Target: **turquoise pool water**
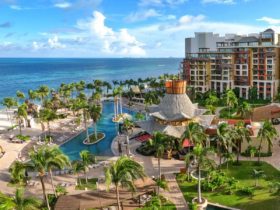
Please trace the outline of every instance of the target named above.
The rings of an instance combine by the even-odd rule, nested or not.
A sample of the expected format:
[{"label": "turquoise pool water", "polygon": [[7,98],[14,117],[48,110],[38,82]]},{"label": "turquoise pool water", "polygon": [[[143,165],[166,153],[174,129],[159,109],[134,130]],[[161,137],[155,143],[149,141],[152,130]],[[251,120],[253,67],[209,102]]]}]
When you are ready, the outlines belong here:
[{"label": "turquoise pool water", "polygon": [[[102,116],[100,121],[98,122],[97,129],[100,132],[104,132],[107,136],[102,140],[96,144],[88,146],[83,144],[83,140],[84,140],[86,136],[85,132],[82,133],[75,137],[71,140],[60,146],[61,150],[67,155],[68,155],[71,160],[74,160],[79,159],[79,152],[85,149],[89,150],[92,153],[96,155],[112,156],[111,145],[112,141],[117,134],[117,131],[116,124],[112,122],[112,118],[114,114],[114,106],[113,102],[104,102],[103,105]],[[128,109],[124,108],[123,107],[123,112],[133,114]],[[93,133],[93,127],[89,127],[89,134]]]}]

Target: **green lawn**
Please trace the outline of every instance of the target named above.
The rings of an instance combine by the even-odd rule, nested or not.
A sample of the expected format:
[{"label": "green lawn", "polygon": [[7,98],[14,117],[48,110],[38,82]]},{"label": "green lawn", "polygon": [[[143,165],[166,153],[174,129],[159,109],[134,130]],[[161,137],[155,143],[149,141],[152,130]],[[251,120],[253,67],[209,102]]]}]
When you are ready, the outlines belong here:
[{"label": "green lawn", "polygon": [[78,184],[75,189],[78,190],[85,190],[86,187],[89,190],[93,190],[97,189],[96,183],[98,179],[96,178],[92,178],[94,179],[88,179],[88,183],[87,184],[85,179],[81,179],[81,184],[80,186],[78,181]]},{"label": "green lawn", "polygon": [[[252,169],[263,170],[266,176],[266,178],[259,180],[259,187],[255,191],[252,197],[247,196],[238,194],[238,192],[228,195],[224,194],[223,190],[212,192],[202,192],[204,197],[206,197],[210,202],[217,203],[228,206],[239,208],[243,210],[280,210],[280,195],[275,195],[269,192],[269,188],[268,186],[271,181],[280,181],[280,171],[279,171],[270,165],[263,162],[261,166],[255,166],[254,162],[246,161],[242,161],[242,165],[238,166],[230,165],[229,170],[222,168],[228,177],[233,177],[239,181],[238,187],[254,187],[255,181],[252,176]],[[196,182],[188,182],[179,183],[181,189],[184,194],[186,200],[190,201],[193,197],[197,196],[197,187]]]}]

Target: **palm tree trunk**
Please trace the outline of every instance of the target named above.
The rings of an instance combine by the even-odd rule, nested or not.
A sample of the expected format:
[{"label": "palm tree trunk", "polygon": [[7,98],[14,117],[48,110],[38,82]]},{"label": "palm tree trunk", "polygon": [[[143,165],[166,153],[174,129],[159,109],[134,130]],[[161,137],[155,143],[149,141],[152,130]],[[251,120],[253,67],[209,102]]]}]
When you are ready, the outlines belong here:
[{"label": "palm tree trunk", "polygon": [[95,121],[94,122],[94,128],[95,138],[97,141],[97,125]]},{"label": "palm tree trunk", "polygon": [[88,180],[87,173],[88,172],[84,171],[84,174],[85,178],[87,184],[88,182]]},{"label": "palm tree trunk", "polygon": [[51,136],[50,123],[51,122],[47,121],[48,131],[48,135]]},{"label": "palm tree trunk", "polygon": [[240,146],[241,148],[240,141],[238,141],[237,147],[238,145],[237,152],[237,159],[236,160],[237,164],[239,164],[240,150],[241,150]]},{"label": "palm tree trunk", "polygon": [[198,203],[202,203],[201,190],[201,173],[199,164],[197,168],[198,172]]},{"label": "palm tree trunk", "polygon": [[19,126],[19,131],[20,135],[22,135],[21,122],[20,118],[18,122]]},{"label": "palm tree trunk", "polygon": [[261,138],[258,150],[259,151],[258,158],[258,163],[260,164],[261,151],[261,147],[263,138]]},{"label": "palm tree trunk", "polygon": [[49,169],[49,173],[50,175],[52,188],[54,193],[55,197],[57,197],[57,195],[53,181],[53,178],[52,171],[53,170]]},{"label": "palm tree trunk", "polygon": [[86,141],[89,142],[89,136],[87,122],[86,115],[84,111],[83,113],[84,121],[84,125],[86,133]]},{"label": "palm tree trunk", "polygon": [[117,198],[118,210],[121,210],[121,207],[119,193],[119,188],[116,184],[116,196]]},{"label": "palm tree trunk", "polygon": [[[160,155],[158,158],[158,179],[161,180],[161,166]],[[160,191],[160,188],[158,185],[158,195]]]},{"label": "palm tree trunk", "polygon": [[44,180],[43,181],[44,177],[43,176],[39,176],[42,187],[44,198],[45,202],[46,202],[48,210],[51,210],[49,204],[48,198],[46,192]]},{"label": "palm tree trunk", "polygon": [[123,113],[122,110],[122,95],[120,93],[120,113],[122,114]]}]

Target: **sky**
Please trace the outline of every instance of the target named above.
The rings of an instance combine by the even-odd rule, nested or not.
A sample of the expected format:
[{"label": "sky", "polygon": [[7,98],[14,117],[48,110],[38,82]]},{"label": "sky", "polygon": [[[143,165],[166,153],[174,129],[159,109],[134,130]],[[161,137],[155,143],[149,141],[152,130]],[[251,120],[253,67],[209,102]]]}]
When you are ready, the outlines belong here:
[{"label": "sky", "polygon": [[242,35],[250,33],[258,33],[270,27],[280,33],[280,7],[279,0],[160,0],[0,0],[0,57],[95,57],[99,58],[108,57],[184,57],[184,38],[194,36],[194,32],[213,32],[223,35],[227,33],[236,33]]}]

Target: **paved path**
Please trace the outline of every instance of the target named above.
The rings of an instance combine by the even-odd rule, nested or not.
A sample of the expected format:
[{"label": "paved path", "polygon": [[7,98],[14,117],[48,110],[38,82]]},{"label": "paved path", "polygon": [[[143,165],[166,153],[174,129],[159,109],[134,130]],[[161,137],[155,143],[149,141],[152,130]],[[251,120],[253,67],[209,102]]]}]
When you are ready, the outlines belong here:
[{"label": "paved path", "polygon": [[[177,183],[174,173],[177,173],[181,170],[179,169],[185,166],[183,161],[175,160],[176,159],[168,160],[161,159],[161,166],[162,174],[164,174],[168,183],[169,191],[167,191],[161,190],[161,194],[176,205],[177,210],[188,210],[188,206],[180,189]],[[143,165],[145,169],[146,174],[151,177],[153,177],[151,176],[157,177],[158,173],[158,169],[157,158],[155,158],[151,156],[143,156],[137,153],[136,149],[141,143],[135,140],[131,140],[133,141],[130,141],[130,150],[133,155],[134,160],[135,160]],[[113,143],[112,148],[113,152],[115,155],[119,155],[117,147],[117,145]],[[121,143],[124,139],[125,138],[121,136],[114,140],[119,140]],[[124,149],[123,147],[123,151],[125,151]]]},{"label": "paved path", "polygon": [[166,174],[165,176],[166,180],[168,183],[169,191],[164,191],[160,193],[163,194],[165,198],[166,197],[172,202],[176,205],[177,210],[186,210],[188,209],[188,205],[180,189],[176,180],[176,178],[174,174]]}]

